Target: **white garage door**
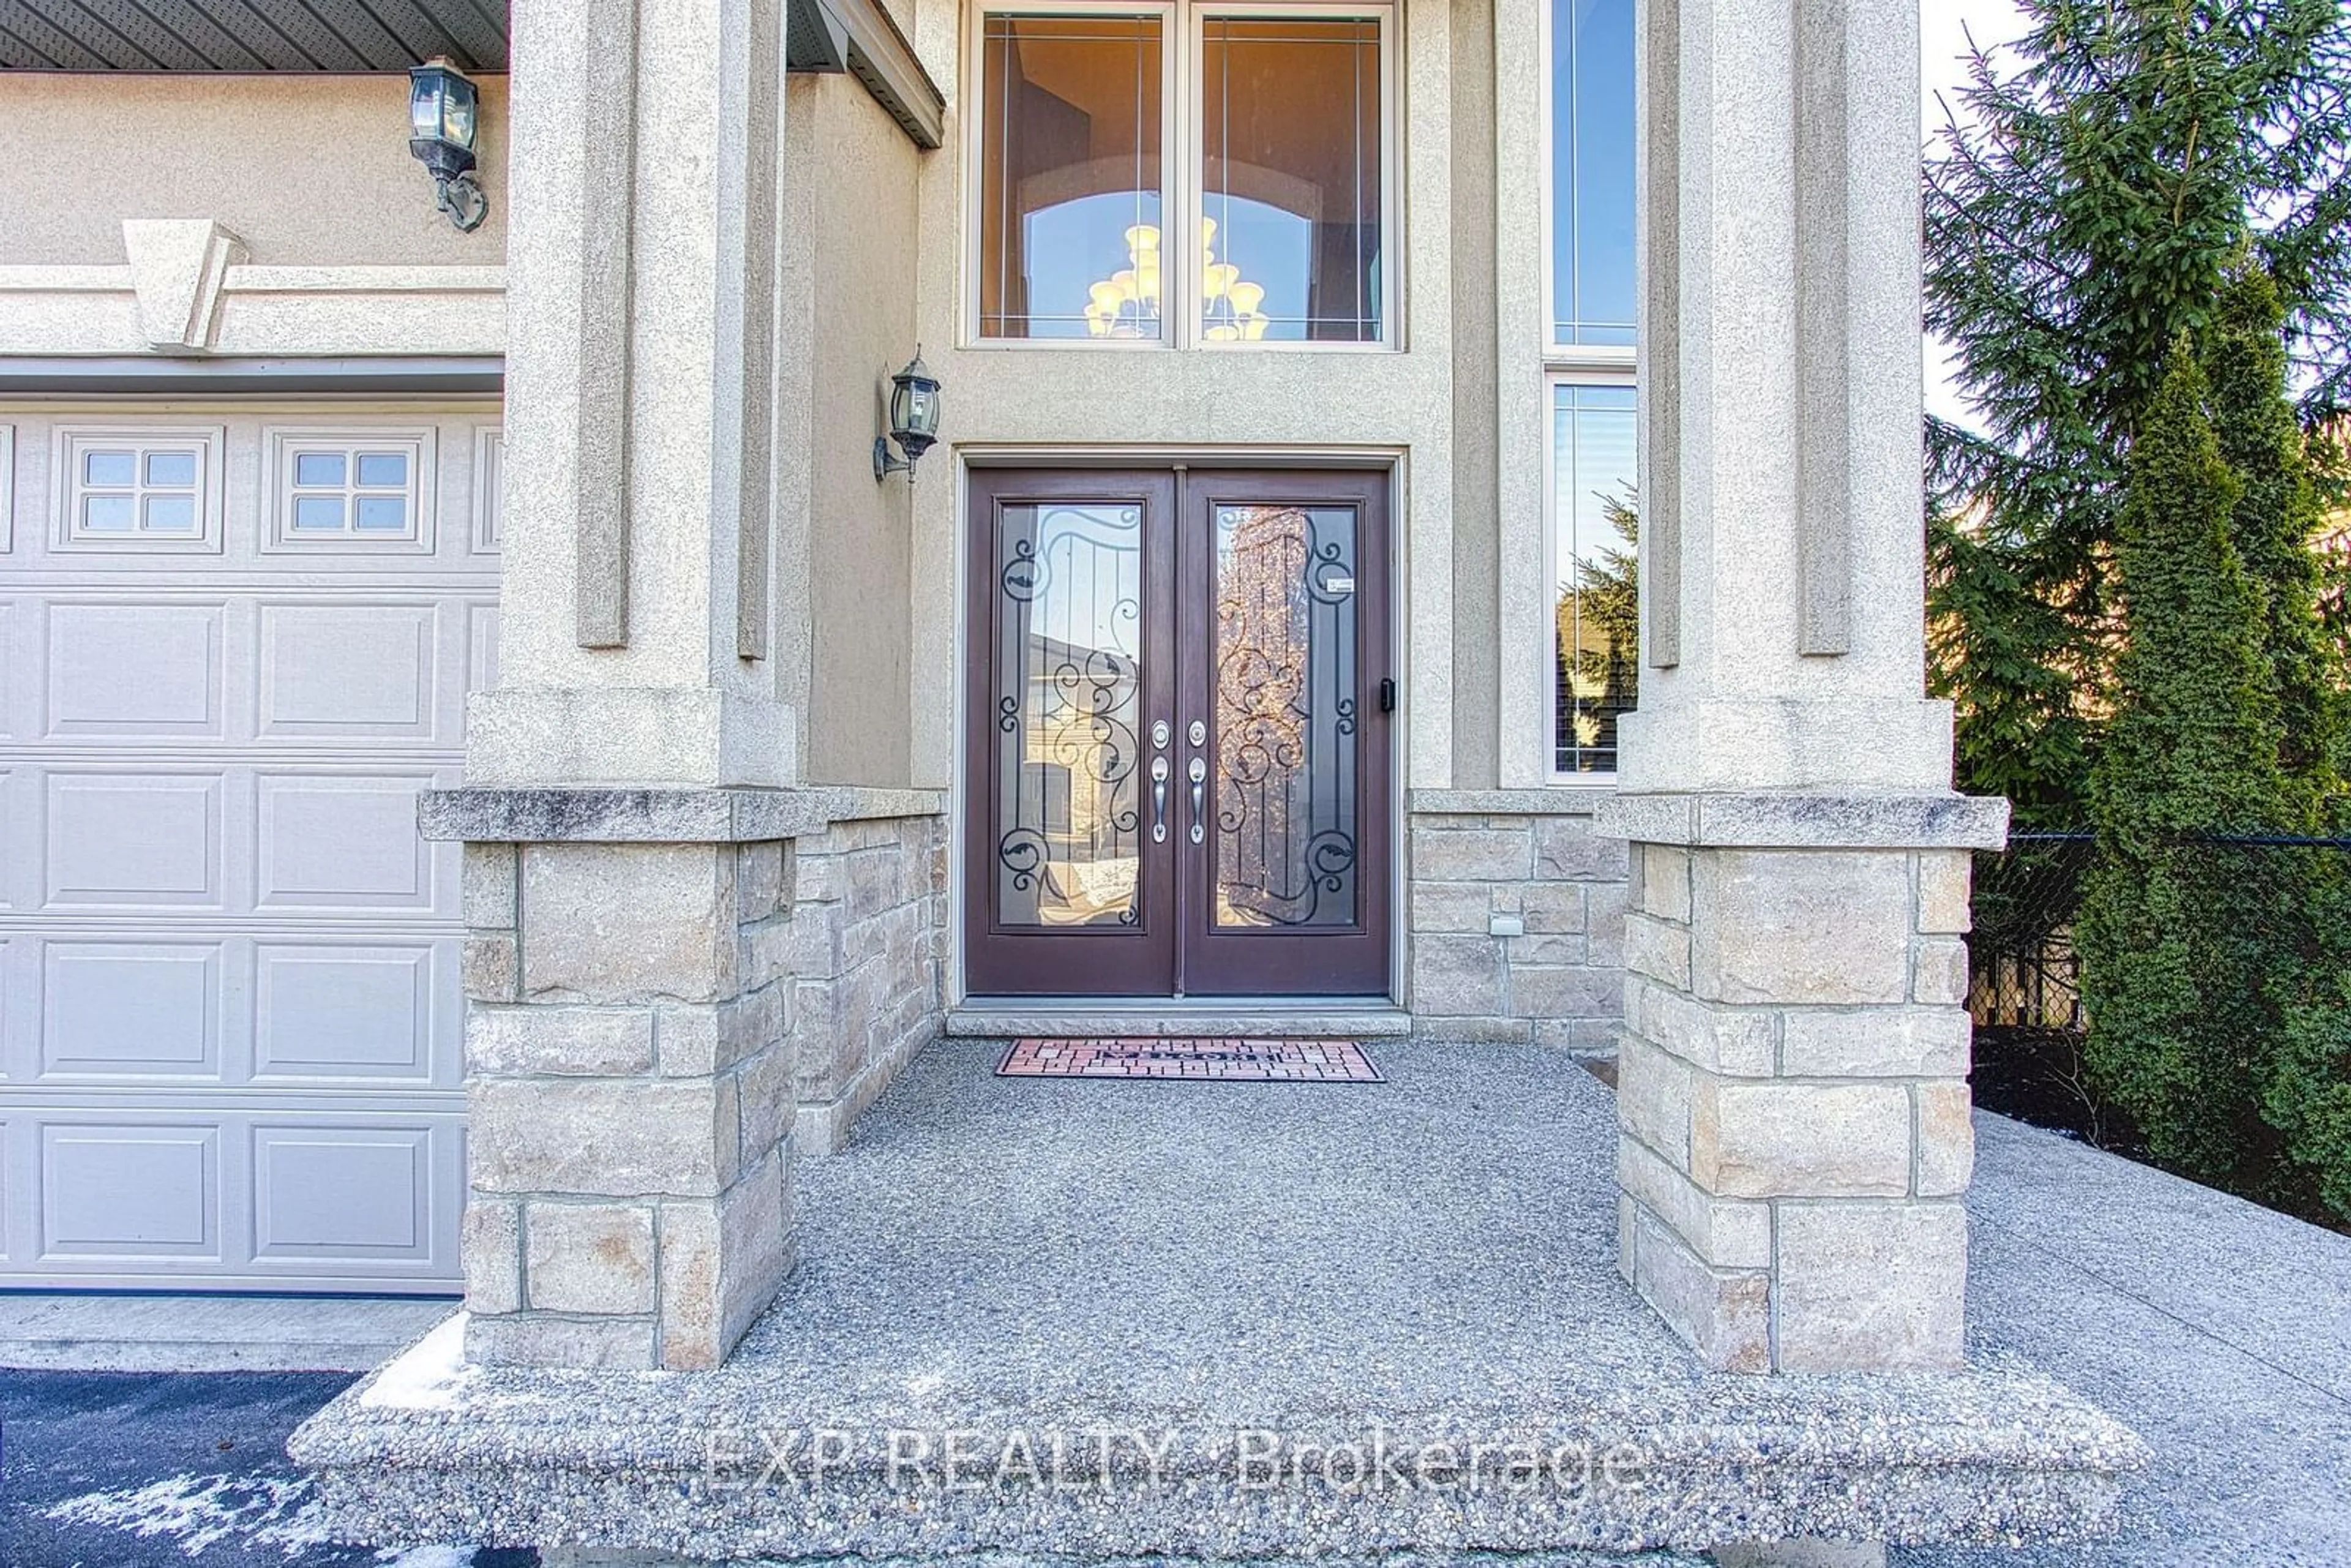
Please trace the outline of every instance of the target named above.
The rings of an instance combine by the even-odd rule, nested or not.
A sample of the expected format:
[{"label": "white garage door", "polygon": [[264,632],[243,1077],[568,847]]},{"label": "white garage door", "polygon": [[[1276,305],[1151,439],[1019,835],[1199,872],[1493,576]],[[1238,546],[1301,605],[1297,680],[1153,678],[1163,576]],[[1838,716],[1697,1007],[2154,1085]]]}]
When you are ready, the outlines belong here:
[{"label": "white garage door", "polygon": [[416,792],[459,778],[464,693],[492,679],[496,632],[496,410],[244,409],[168,413],[120,406],[50,415],[0,413],[8,508],[0,522],[0,1285],[450,1291],[464,1172],[456,849],[416,837]]}]

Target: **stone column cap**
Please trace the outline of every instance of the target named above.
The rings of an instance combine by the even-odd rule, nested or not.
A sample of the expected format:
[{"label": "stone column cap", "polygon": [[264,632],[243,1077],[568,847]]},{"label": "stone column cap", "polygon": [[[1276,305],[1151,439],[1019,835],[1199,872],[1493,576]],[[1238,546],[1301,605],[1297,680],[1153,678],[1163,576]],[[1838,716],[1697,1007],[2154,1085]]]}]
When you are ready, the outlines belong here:
[{"label": "stone column cap", "polygon": [[935,816],[945,811],[945,793],[928,789],[829,787],[617,788],[612,787],[472,787],[423,791],[418,801],[420,836],[434,841],[740,843],[798,838],[842,821]]},{"label": "stone column cap", "polygon": [[1616,793],[1599,804],[1593,822],[1596,835],[1646,843],[1702,847],[1999,850],[2006,845],[2011,804],[2005,798],[1970,796],[1955,792],[1758,791]]}]

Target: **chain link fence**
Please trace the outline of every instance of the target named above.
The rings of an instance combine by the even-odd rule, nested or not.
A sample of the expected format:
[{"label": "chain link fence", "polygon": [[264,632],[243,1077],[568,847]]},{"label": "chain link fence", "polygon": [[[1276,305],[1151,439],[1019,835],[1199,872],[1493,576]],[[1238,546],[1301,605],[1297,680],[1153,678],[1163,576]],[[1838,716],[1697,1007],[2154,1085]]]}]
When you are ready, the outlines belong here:
[{"label": "chain link fence", "polygon": [[[2005,851],[1977,854],[1969,1006],[1975,1023],[1974,1095],[1983,1107],[2077,1135],[2103,1147],[2139,1156],[2145,1148],[2130,1118],[2095,1092],[2085,1067],[2085,1051],[2091,1022],[2083,998],[2082,965],[2074,936],[2087,879],[2099,860],[2095,836],[2087,831],[2018,831]],[[2277,873],[2329,870],[2340,883],[2351,883],[2351,839],[2253,833],[2199,835],[2190,840],[2208,875],[2252,887],[2290,881]],[[2314,934],[2293,924],[2307,913],[2281,906],[2269,924],[2235,934],[2249,947],[2302,948]],[[2325,857],[2332,864],[2314,867],[2301,857]],[[2248,900],[2238,911],[2262,909],[2260,900]]]}]

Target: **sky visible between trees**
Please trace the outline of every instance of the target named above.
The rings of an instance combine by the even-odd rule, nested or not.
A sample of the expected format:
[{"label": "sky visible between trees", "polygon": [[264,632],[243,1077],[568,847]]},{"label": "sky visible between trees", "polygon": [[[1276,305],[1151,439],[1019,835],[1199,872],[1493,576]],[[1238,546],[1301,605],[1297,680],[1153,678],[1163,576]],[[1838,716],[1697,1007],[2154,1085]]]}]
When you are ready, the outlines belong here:
[{"label": "sky visible between trees", "polygon": [[[2011,41],[2024,31],[2025,24],[2014,0],[1920,0],[1922,89],[1921,99],[1921,147],[1930,154],[1937,150],[1952,112],[1970,120],[1959,103],[1958,90],[1967,80],[1965,57],[1970,35],[1978,47],[1988,48]],[[1923,342],[1927,412],[1973,429],[1979,425],[1952,383],[1946,346],[1931,336]]]}]

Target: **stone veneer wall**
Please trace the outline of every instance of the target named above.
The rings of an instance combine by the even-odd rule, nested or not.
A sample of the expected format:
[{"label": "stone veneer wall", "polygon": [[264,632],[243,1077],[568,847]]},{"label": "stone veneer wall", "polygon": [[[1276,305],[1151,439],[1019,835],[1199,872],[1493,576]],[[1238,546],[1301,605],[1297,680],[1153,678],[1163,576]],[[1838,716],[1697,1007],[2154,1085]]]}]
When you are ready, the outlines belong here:
[{"label": "stone veneer wall", "polygon": [[852,1124],[916,1050],[939,1033],[943,1009],[949,871],[946,818],[921,816],[838,822],[799,841],[790,949],[794,996],[791,1034],[797,1054],[797,1147],[805,1154],[827,1155],[839,1148]]},{"label": "stone veneer wall", "polygon": [[471,1359],[570,1365],[705,1367],[717,1365],[792,1265],[791,1162],[798,1153],[829,1154],[901,1065],[939,1030],[946,870],[944,819],[933,814],[824,821],[794,838],[743,842],[467,842],[465,851],[466,1051],[471,1129],[464,1244]]},{"label": "stone veneer wall", "polygon": [[1620,1268],[1711,1366],[1742,1372],[1947,1369],[1961,1360],[1967,1226],[1964,1200],[1972,1168],[1967,951],[1970,856],[1967,849],[1719,847],[1635,842],[1626,1025],[1620,1050]]},{"label": "stone veneer wall", "polygon": [[[1625,843],[1594,835],[1592,814],[1602,790],[1416,791],[1407,825],[1408,1007],[1416,1034],[1433,1040],[1471,1042],[1536,1042],[1598,1055],[1613,1051],[1621,1024],[1627,857]],[[1524,927],[1520,935],[1497,935],[1495,927],[1515,920]]]},{"label": "stone veneer wall", "polygon": [[687,1368],[716,1366],[789,1267],[793,1244],[789,1177],[793,1102],[788,971],[789,842],[593,842],[467,843],[465,852],[466,1040],[469,1109],[468,1197],[463,1232],[469,1359],[561,1364]]}]

